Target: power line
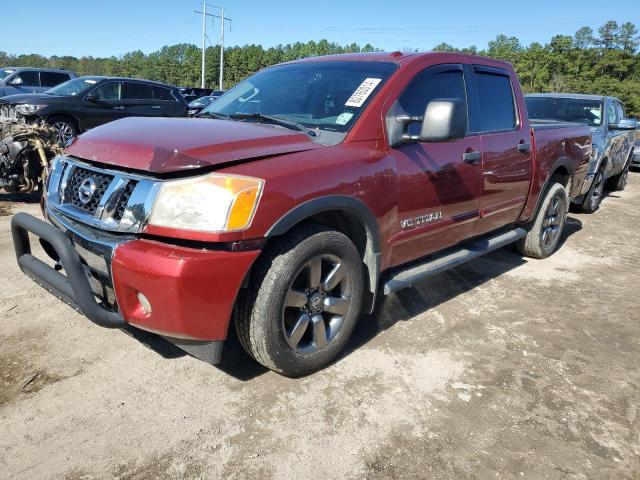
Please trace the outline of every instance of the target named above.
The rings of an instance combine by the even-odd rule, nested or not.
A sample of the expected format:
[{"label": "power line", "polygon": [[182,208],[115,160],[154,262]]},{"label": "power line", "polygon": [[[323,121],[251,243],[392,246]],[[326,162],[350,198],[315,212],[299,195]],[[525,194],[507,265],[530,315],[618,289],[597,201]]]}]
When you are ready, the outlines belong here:
[{"label": "power line", "polygon": [[[223,89],[224,69],[224,44],[225,22],[229,22],[229,27],[231,31],[231,25],[232,19],[228,18],[225,18],[225,11],[224,7],[208,4],[203,1],[202,6],[202,11],[193,11],[196,13],[202,15],[202,53],[201,76],[201,87],[205,89],[205,56],[206,46],[205,39],[208,40],[206,32],[206,17],[219,18],[221,22],[220,51],[219,87],[220,91]],[[219,9],[221,13],[220,16],[211,14],[206,11],[207,6]]]}]

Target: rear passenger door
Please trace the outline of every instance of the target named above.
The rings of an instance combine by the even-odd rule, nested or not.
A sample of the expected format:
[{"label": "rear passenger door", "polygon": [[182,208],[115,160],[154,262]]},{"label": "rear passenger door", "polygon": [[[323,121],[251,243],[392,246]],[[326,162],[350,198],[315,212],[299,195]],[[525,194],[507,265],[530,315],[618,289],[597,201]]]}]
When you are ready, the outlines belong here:
[{"label": "rear passenger door", "polygon": [[122,98],[125,111],[125,116],[163,116],[163,106],[154,100],[153,91],[153,85],[138,82],[124,81],[122,84]]},{"label": "rear passenger door", "polygon": [[482,190],[480,200],[480,208],[476,234],[480,235],[515,222],[519,216],[526,201],[531,179],[531,158],[530,133],[526,122],[521,121],[515,98],[514,86],[516,81],[507,70],[479,65],[471,65],[469,69],[473,79],[473,100],[470,105],[473,130],[480,135],[482,146]]}]

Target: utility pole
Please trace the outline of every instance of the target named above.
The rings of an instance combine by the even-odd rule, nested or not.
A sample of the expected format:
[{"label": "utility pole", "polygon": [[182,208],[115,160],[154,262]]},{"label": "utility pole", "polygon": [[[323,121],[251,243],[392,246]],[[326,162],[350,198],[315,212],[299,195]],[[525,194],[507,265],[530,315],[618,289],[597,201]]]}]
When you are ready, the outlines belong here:
[{"label": "utility pole", "polygon": [[[223,90],[224,66],[224,43],[225,21],[228,21],[231,30],[231,25],[232,19],[228,18],[225,18],[225,11],[224,7],[208,4],[203,1],[203,7],[202,11],[193,11],[203,16],[202,31],[202,70],[201,75],[202,79],[201,84],[202,88],[205,88],[205,54],[206,46],[205,42],[206,36],[206,17],[220,18],[221,22],[220,53],[219,90]],[[206,8],[207,6],[218,9],[222,12],[220,16],[207,13]]]}]

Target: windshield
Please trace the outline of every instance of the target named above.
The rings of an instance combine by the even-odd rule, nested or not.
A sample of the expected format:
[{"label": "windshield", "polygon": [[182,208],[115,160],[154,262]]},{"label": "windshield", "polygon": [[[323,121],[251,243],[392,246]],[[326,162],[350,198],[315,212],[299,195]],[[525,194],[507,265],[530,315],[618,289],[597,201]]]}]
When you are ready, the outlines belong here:
[{"label": "windshield", "polygon": [[396,68],[396,64],[386,62],[318,61],[276,66],[260,71],[224,94],[204,110],[201,115],[210,114],[228,116],[237,116],[244,121],[259,121],[259,116],[255,115],[252,120],[246,118],[253,114],[275,117],[313,130],[312,139],[321,143],[330,144],[340,143],[368,103]]},{"label": "windshield", "polygon": [[15,72],[15,70],[9,69],[0,69],[0,81],[4,80],[4,79],[10,75]]},{"label": "windshield", "polygon": [[585,99],[554,97],[526,97],[526,104],[530,119],[535,120],[544,120],[559,121],[585,124],[594,127],[600,126],[602,122],[602,101]]},{"label": "windshield", "polygon": [[76,96],[84,92],[96,84],[100,79],[98,78],[82,77],[80,78],[72,79],[44,92],[47,94],[61,96]]}]

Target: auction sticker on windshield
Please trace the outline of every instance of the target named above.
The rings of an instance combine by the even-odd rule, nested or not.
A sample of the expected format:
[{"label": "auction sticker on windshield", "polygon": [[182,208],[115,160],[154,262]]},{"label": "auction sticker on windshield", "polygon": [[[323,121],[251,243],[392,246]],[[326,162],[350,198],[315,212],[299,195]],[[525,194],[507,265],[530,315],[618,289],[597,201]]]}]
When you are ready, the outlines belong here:
[{"label": "auction sticker on windshield", "polygon": [[346,102],[344,106],[357,107],[361,107],[376,87],[382,80],[378,78],[366,78]]}]

